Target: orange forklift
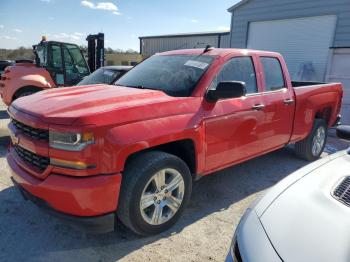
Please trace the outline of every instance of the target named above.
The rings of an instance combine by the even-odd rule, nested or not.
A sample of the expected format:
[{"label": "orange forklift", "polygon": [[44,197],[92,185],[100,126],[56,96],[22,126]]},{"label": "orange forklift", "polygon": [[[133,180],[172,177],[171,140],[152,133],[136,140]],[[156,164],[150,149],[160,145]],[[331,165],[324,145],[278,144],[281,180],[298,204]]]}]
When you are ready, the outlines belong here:
[{"label": "orange forklift", "polygon": [[83,54],[78,45],[54,41],[47,41],[45,36],[39,44],[33,46],[33,50],[35,57],[34,61],[22,61],[6,68],[1,77],[0,84],[0,94],[5,104],[10,105],[15,99],[35,93],[39,91],[51,88],[67,86],[72,86],[76,84],[81,80],[92,72],[104,65],[104,33],[98,33],[100,34],[90,35],[85,39],[88,41],[88,48],[87,52],[88,58],[86,62]]}]

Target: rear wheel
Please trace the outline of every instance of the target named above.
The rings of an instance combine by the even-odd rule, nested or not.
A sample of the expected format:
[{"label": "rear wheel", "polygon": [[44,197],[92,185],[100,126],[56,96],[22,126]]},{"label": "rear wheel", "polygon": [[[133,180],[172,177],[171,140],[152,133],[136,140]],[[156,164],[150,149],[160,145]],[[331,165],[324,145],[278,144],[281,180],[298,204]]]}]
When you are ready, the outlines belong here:
[{"label": "rear wheel", "polygon": [[148,152],[141,155],[129,163],[123,175],[123,179],[121,193],[119,200],[119,205],[117,213],[120,220],[128,227],[137,234],[144,235],[150,235],[159,233],[168,229],[179,219],[186,205],[190,198],[192,187],[192,177],[188,168],[184,161],[177,157],[168,153],[156,152]]},{"label": "rear wheel", "polygon": [[313,127],[311,132],[310,133],[304,140],[297,142],[295,146],[296,154],[300,157],[304,159],[309,161],[313,161],[319,158],[321,155],[323,151],[326,144],[328,127],[326,122],[322,119],[315,119]]}]

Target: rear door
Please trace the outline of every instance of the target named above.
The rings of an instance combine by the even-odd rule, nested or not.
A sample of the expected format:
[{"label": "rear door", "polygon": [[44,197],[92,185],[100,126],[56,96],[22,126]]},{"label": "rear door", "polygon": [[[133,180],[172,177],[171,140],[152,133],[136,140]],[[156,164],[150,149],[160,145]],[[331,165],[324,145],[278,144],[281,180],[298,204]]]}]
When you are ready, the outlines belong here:
[{"label": "rear door", "polygon": [[263,110],[265,114],[264,129],[265,130],[263,147],[269,150],[275,148],[279,147],[288,143],[292,132],[294,117],[294,107],[295,109],[294,93],[291,86],[288,89],[287,80],[280,60],[278,57],[268,56],[261,56],[260,59],[264,92],[263,95],[263,102],[264,106]]},{"label": "rear door", "polygon": [[261,139],[260,135],[265,121],[264,111],[254,109],[263,104],[263,96],[260,92],[255,69],[256,58],[251,56],[243,56],[241,57],[234,57],[227,61],[212,83],[209,89],[215,89],[218,83],[222,81],[242,81],[246,83],[247,91],[247,97],[220,100],[215,103],[209,105],[209,109],[205,114],[204,120],[206,139],[206,171],[214,170],[243,160],[251,157],[257,154],[261,151],[260,145]]}]

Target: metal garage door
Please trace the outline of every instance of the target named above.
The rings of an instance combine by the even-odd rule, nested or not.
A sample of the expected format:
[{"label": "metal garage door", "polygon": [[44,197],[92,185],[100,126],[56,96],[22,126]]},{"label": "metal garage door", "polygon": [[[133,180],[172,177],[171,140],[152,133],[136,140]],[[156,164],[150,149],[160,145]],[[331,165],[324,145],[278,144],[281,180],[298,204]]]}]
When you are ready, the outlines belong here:
[{"label": "metal garage door", "polygon": [[327,81],[332,82],[341,82],[344,87],[344,94],[342,108],[343,123],[350,124],[350,48],[345,49],[341,48],[342,49],[334,49],[333,56],[331,60],[329,72],[327,79]]},{"label": "metal garage door", "polygon": [[329,49],[332,45],[336,22],[336,16],[319,16],[312,17],[293,19],[253,22],[249,24],[248,42],[247,47],[253,49],[258,49],[279,52],[283,54],[287,62],[292,79],[297,80],[303,80],[324,81],[327,67],[327,63],[330,52]]}]

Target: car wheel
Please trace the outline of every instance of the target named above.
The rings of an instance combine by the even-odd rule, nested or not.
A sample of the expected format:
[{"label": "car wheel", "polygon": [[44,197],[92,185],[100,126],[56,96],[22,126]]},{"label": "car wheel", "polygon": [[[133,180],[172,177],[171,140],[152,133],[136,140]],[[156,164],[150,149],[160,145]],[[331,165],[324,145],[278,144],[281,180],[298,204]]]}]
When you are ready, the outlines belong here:
[{"label": "car wheel", "polygon": [[323,151],[326,144],[327,138],[328,127],[326,122],[322,119],[316,119],[313,126],[312,130],[308,136],[303,140],[296,143],[295,148],[296,153],[299,157],[304,159],[308,161],[313,161],[319,158],[321,155]]},{"label": "car wheel", "polygon": [[32,87],[26,87],[21,89],[17,92],[16,93],[13,98],[13,101],[21,97],[28,96],[38,92],[42,90],[40,88]]},{"label": "car wheel", "polygon": [[123,175],[122,185],[117,214],[120,220],[135,233],[141,235],[151,235],[160,233],[170,228],[180,217],[184,209],[190,198],[192,187],[192,176],[185,162],[176,156],[162,152],[155,151],[144,153],[129,162]]}]

